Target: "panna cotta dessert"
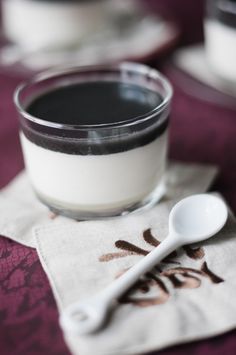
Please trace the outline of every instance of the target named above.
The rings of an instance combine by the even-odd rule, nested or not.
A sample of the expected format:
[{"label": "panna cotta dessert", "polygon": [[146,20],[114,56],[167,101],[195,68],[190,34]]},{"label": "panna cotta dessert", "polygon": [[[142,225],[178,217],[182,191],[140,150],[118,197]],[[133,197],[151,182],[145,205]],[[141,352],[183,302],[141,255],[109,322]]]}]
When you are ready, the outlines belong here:
[{"label": "panna cotta dessert", "polygon": [[82,219],[118,215],[137,209],[149,203],[153,203],[162,197],[165,191],[164,177],[167,151],[169,106],[172,94],[171,85],[157,71],[142,65],[130,63],[124,63],[120,65],[108,67],[89,67],[72,70],[41,78],[39,77],[26,84],[21,85],[16,91],[15,100],[20,115],[21,139],[26,168],[37,196],[54,211],[78,219]]},{"label": "panna cotta dessert", "polygon": [[5,34],[8,39],[29,50],[47,49],[46,50],[76,45],[86,36],[100,29],[104,21],[106,21],[106,9],[108,0],[3,0],[2,5],[2,9],[3,27]]},{"label": "panna cotta dessert", "polygon": [[210,67],[215,74],[221,79],[227,83],[233,83],[235,86],[236,80],[236,5],[236,0],[208,0],[207,5],[207,15],[204,26],[205,28],[205,38],[207,59]]}]

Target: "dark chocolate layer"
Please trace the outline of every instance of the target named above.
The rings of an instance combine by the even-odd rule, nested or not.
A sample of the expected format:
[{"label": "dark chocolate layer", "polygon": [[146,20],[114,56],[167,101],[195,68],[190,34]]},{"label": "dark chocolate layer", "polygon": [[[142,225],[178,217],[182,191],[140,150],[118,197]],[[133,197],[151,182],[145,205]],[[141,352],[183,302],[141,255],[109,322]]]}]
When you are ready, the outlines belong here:
[{"label": "dark chocolate layer", "polygon": [[67,125],[88,125],[92,128],[88,130],[53,129],[49,127],[37,124],[27,120],[22,120],[22,126],[25,136],[34,143],[44,148],[69,154],[81,154],[83,155],[94,154],[98,155],[115,153],[135,148],[149,143],[162,134],[166,130],[168,123],[166,113],[158,114],[149,121],[145,122],[140,125],[133,127],[111,128],[97,129],[93,129],[92,125],[109,124],[115,124],[121,121],[127,122],[134,118],[148,113],[162,103],[163,99],[159,94],[146,88],[136,85],[119,82],[105,82],[100,81],[94,82],[83,83],[62,87],[46,93],[38,97],[28,106],[27,111],[33,116],[45,121]]},{"label": "dark chocolate layer", "polygon": [[46,121],[63,124],[78,125],[114,124],[120,121],[128,121],[133,118],[146,114],[151,111],[162,102],[162,98],[158,93],[136,85],[119,82],[107,82],[97,81],[78,84],[62,87],[46,93],[38,97],[28,106],[27,111],[33,116]]}]

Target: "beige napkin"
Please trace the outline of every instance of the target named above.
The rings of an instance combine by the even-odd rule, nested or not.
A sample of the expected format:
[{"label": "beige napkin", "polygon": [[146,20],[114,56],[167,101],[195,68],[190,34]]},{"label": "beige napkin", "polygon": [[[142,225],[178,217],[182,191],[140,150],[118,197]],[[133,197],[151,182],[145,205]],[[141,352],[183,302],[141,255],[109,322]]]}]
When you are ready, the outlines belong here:
[{"label": "beige napkin", "polygon": [[[186,247],[170,256],[142,281],[136,289],[124,298],[112,316],[108,326],[97,334],[82,337],[66,336],[66,342],[74,355],[106,355],[141,354],[175,344],[216,335],[236,327],[236,306],[235,302],[236,286],[235,272],[236,268],[236,222],[231,218],[227,226],[217,237],[197,246]],[[87,299],[101,290],[138,261],[167,236],[167,227],[168,215],[173,202],[163,202],[144,215],[126,217],[121,220],[102,222],[86,222],[77,224],[59,223],[49,227],[36,228],[37,247],[42,265],[50,279],[60,312],[68,305],[75,301]]]},{"label": "beige napkin", "polygon": [[[27,245],[36,246],[43,267],[49,278],[60,312],[72,302],[86,298],[102,289],[156,246],[167,234],[167,225],[169,211],[177,200],[190,194],[204,192],[210,185],[217,171],[214,167],[178,164],[171,164],[167,174],[168,194],[163,201],[150,210],[120,218],[98,221],[78,222],[62,217],[50,215],[47,209],[38,202],[32,193],[27,179],[24,173],[0,193],[0,233]],[[66,337],[67,343],[74,355],[105,355],[140,354],[174,344],[215,335],[235,327],[236,323],[236,305],[232,296],[236,291],[236,280],[234,275],[236,264],[235,221],[231,218],[226,228],[216,237],[207,242],[202,246],[188,247],[169,257],[154,271],[139,283],[138,288],[121,300],[121,304],[114,313],[108,327],[94,335],[83,337]]]}]

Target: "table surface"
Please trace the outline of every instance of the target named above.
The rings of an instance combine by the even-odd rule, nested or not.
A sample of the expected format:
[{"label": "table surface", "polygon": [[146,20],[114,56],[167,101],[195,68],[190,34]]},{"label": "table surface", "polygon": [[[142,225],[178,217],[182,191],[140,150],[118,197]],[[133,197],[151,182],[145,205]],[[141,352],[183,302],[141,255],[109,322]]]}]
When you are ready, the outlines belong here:
[{"label": "table surface", "polygon": [[[18,244],[0,236],[0,355],[35,355],[39,354],[50,355],[69,355],[69,351],[64,342],[58,323],[58,313],[48,280],[42,268],[35,250]],[[236,145],[236,110],[225,107],[192,97],[181,88],[181,83],[171,64],[166,64],[162,68],[164,72],[170,79],[174,87],[174,96],[171,120],[170,145],[169,157],[187,162],[199,162],[207,164],[217,164],[220,168],[220,173],[212,188],[222,193],[232,208],[236,212],[236,161],[235,157]],[[16,113],[12,101],[12,92],[21,79],[3,72],[0,75],[0,88],[1,92],[0,109],[0,187],[5,186],[23,167],[23,161],[18,136],[18,130]],[[203,10],[202,1],[188,0],[168,0],[162,1],[146,0],[149,6],[160,11],[166,15],[174,16],[183,28],[182,44],[190,43],[202,39],[201,18]],[[179,355],[185,353],[208,355],[236,354],[236,331],[232,331],[214,338],[174,347],[155,353],[161,355]],[[154,61],[153,66],[158,65]]]}]

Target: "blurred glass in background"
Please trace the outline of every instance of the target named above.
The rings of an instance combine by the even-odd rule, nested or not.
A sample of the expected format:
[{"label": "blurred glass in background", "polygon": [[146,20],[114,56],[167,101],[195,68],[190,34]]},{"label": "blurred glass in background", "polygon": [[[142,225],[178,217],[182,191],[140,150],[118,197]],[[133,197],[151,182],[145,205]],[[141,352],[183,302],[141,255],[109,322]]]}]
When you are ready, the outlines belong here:
[{"label": "blurred glass in background", "polygon": [[[0,56],[0,69],[32,74],[34,72],[57,66],[67,66],[90,65],[109,63],[116,63],[125,60],[143,62],[155,61],[174,51],[173,62],[180,68],[195,78],[219,90],[235,95],[236,68],[236,0],[198,0],[197,5],[195,0],[2,0],[2,26],[6,41],[1,45]],[[195,89],[196,94],[201,95],[201,90]],[[186,81],[184,77],[182,86]]]},{"label": "blurred glass in background", "polygon": [[208,63],[214,73],[222,80],[235,85],[236,81],[236,0],[207,0],[207,15],[205,21],[205,23],[206,56],[207,56]]},{"label": "blurred glass in background", "polygon": [[66,47],[77,45],[84,37],[100,29],[107,17],[107,4],[110,0],[3,0],[2,4],[3,18],[3,26],[6,37],[20,46],[30,49],[40,49]]},{"label": "blurred glass in background", "polygon": [[1,52],[0,61],[3,65],[10,66],[18,64],[35,71],[58,65],[84,65],[116,62],[126,60],[144,61],[152,57],[158,57],[160,53],[176,44],[179,34],[179,30],[174,20],[165,21],[163,17],[158,15],[158,11],[148,11],[147,1],[132,0],[23,0],[2,0],[3,30],[8,43]]}]

